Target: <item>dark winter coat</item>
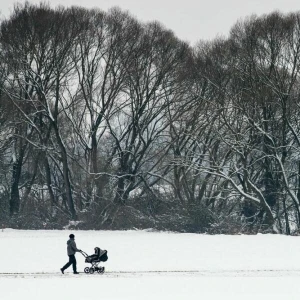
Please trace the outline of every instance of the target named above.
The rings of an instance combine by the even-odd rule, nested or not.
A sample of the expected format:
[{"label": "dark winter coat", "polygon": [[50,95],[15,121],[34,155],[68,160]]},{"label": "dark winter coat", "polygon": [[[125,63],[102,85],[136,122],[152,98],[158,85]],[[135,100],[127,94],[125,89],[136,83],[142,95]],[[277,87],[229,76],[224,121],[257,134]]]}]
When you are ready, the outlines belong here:
[{"label": "dark winter coat", "polygon": [[75,253],[80,251],[81,250],[77,249],[76,244],[74,240],[75,239],[69,239],[67,242],[67,254],[70,255],[74,255]]}]

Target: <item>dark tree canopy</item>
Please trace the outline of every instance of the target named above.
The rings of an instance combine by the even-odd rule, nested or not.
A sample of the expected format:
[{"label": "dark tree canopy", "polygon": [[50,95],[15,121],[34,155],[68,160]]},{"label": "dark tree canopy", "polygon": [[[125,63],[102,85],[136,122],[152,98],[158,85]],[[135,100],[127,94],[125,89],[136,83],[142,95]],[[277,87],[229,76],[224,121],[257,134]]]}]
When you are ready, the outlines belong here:
[{"label": "dark tree canopy", "polygon": [[145,24],[118,8],[113,8],[107,12],[79,7],[53,8],[46,4],[33,5],[28,3],[17,5],[9,18],[0,22],[0,223],[15,228],[62,228],[66,225],[84,229],[108,229],[153,228],[160,230],[219,233],[243,233],[272,232],[288,234],[296,234],[300,227],[300,123],[299,91],[300,79],[300,13],[283,14],[278,12],[261,16],[252,16],[233,25],[229,38],[217,38],[210,42],[201,41],[193,48],[181,41],[169,30],[157,22]]}]

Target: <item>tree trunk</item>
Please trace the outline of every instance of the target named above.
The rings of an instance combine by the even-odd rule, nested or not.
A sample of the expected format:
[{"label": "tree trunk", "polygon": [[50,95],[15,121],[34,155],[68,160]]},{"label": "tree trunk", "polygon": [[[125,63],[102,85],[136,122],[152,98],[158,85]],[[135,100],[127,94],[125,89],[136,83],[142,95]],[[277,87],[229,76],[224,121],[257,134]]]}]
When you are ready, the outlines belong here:
[{"label": "tree trunk", "polygon": [[19,214],[20,208],[20,203],[19,184],[21,176],[21,175],[23,160],[25,152],[26,145],[23,145],[20,150],[19,156],[13,164],[12,175],[12,181],[10,197],[10,216],[16,215]]},{"label": "tree trunk", "polygon": [[125,180],[125,178],[124,177],[120,177],[119,179],[118,177],[118,181],[116,194],[114,199],[114,203],[120,205],[124,205],[126,200],[127,199],[124,199]]},{"label": "tree trunk", "polygon": [[291,234],[289,222],[288,214],[286,206],[286,200],[284,197],[283,202],[284,211],[286,230],[286,234],[289,235]]},{"label": "tree trunk", "polygon": [[54,128],[56,136],[60,150],[61,154],[61,159],[63,166],[63,175],[64,181],[65,193],[68,205],[69,211],[73,220],[77,220],[77,216],[72,195],[72,191],[69,173],[67,154],[65,147],[61,139],[61,137],[58,129],[56,124],[54,124]]},{"label": "tree trunk", "polygon": [[48,190],[51,203],[51,205],[53,208],[56,204],[56,200],[53,191],[52,187],[51,172],[47,156],[45,154],[44,161],[44,165],[46,177],[46,182]]},{"label": "tree trunk", "polygon": [[23,157],[19,157],[15,163],[13,164],[12,177],[11,193],[10,202],[10,216],[16,215],[19,213],[20,205],[19,185],[21,174],[22,165]]},{"label": "tree trunk", "polygon": [[95,187],[96,187],[95,192],[95,197],[99,199],[101,202],[101,200],[103,197],[103,178],[96,174],[100,173],[99,172],[98,161],[98,151],[97,142],[96,133],[92,135],[92,140],[91,159],[91,167],[93,175]]},{"label": "tree trunk", "polygon": [[37,173],[38,167],[39,162],[41,154],[39,153],[36,158],[33,162],[34,166],[33,167],[33,173],[30,181],[26,184],[26,188],[22,199],[21,208],[21,212],[23,211],[28,199],[30,193],[33,185],[34,184]]}]

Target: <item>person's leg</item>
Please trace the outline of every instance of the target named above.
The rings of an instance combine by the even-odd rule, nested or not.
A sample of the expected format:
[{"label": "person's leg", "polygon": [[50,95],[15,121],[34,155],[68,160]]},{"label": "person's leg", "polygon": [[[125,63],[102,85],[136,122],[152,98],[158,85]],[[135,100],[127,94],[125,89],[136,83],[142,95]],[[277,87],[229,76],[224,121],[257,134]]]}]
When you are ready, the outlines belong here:
[{"label": "person's leg", "polygon": [[76,258],[73,256],[75,255],[69,255],[69,262],[62,267],[64,268],[61,268],[61,270],[63,273],[65,269],[66,270],[73,262],[73,258],[72,257]]},{"label": "person's leg", "polygon": [[73,272],[76,273],[77,273],[77,262],[75,256],[76,255],[72,255],[72,262]]}]

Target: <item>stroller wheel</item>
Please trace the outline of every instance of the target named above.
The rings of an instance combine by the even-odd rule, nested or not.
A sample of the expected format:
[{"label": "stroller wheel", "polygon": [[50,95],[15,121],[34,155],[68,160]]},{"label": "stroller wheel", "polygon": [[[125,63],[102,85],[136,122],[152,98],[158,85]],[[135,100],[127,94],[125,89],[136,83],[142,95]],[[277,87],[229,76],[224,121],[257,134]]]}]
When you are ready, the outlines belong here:
[{"label": "stroller wheel", "polygon": [[84,270],[85,273],[89,273],[90,268],[89,267],[85,267]]},{"label": "stroller wheel", "polygon": [[90,269],[89,267],[89,273],[92,274],[93,274],[95,270],[93,270],[95,269],[91,267]]},{"label": "stroller wheel", "polygon": [[103,272],[104,274],[105,268],[104,267],[100,267],[97,271],[97,272],[102,274]]}]

